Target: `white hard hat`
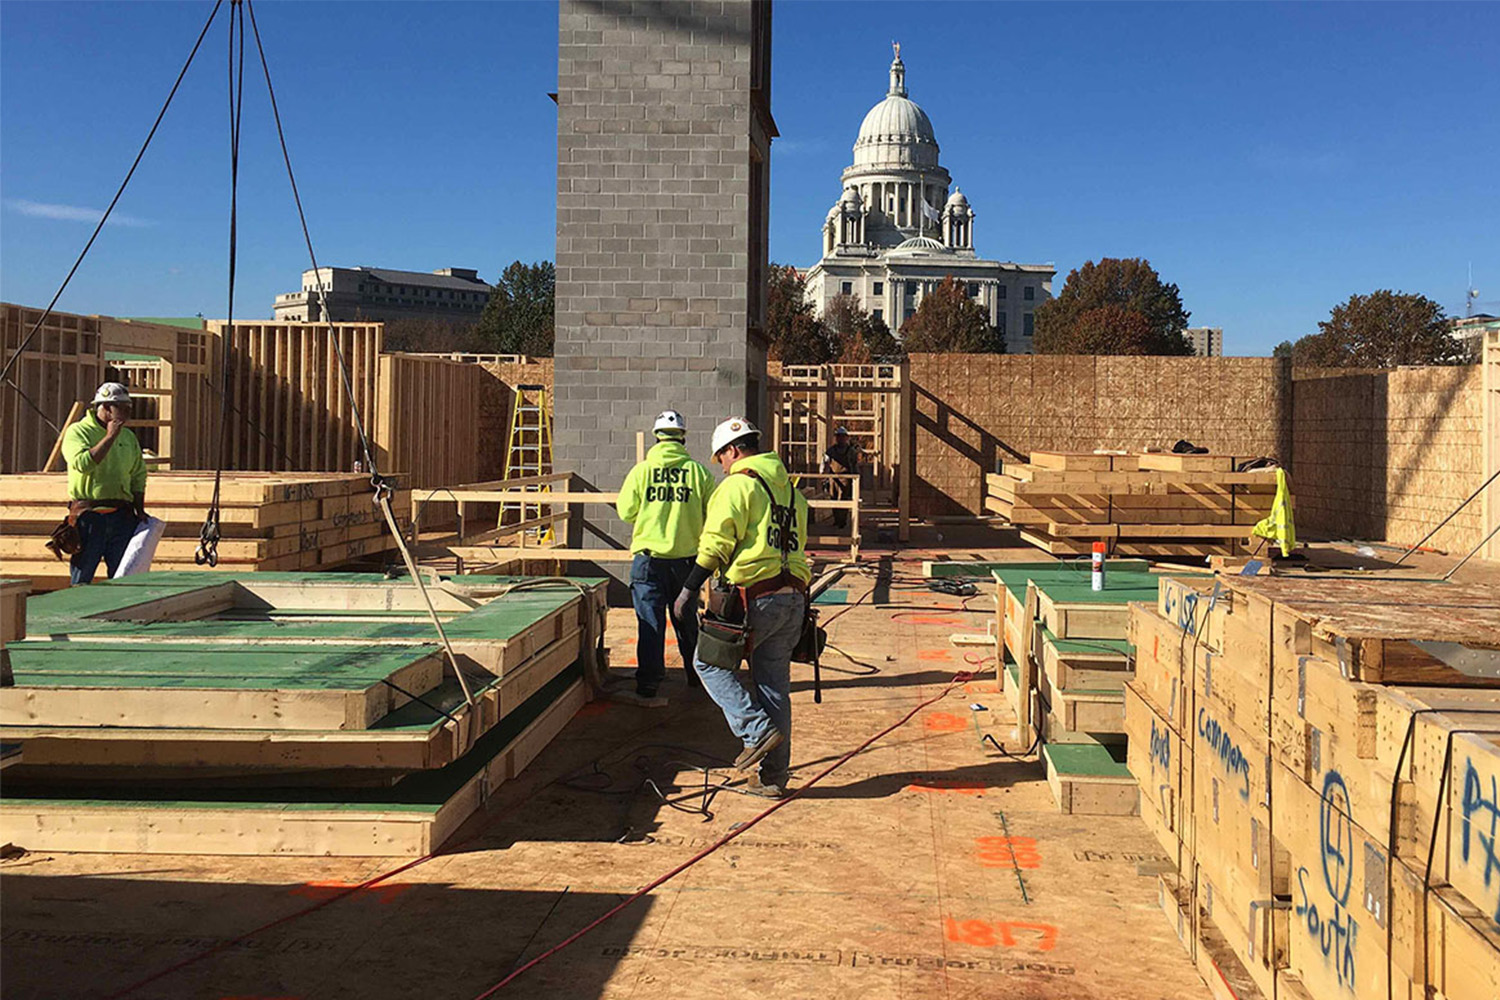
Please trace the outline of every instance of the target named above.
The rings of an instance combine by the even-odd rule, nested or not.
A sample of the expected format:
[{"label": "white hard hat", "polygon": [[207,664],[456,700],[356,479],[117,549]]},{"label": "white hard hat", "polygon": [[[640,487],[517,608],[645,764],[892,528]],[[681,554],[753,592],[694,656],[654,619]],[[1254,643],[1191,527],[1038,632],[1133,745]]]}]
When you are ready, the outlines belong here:
[{"label": "white hard hat", "polygon": [[108,403],[120,405],[127,405],[131,403],[131,398],[125,385],[117,382],[106,382],[100,385],[90,405],[95,405],[103,403]]},{"label": "white hard hat", "polygon": [[849,432],[845,426],[839,425],[835,430],[835,435],[843,435],[847,436]]},{"label": "white hard hat", "polygon": [[668,409],[658,415],[653,426],[653,432],[671,432],[686,433],[685,418],[677,411]]},{"label": "white hard hat", "polygon": [[714,429],[711,439],[711,452],[715,457],[728,446],[738,440],[747,436],[760,434],[758,429],[744,417],[733,417],[722,422]]}]

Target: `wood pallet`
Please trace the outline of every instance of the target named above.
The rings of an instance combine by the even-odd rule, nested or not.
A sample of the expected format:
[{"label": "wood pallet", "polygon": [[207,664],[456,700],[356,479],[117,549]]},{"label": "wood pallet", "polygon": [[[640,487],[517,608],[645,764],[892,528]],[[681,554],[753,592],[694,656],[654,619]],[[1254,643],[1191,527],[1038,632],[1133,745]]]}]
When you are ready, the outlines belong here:
[{"label": "wood pallet", "polygon": [[1275,470],[1233,471],[1238,460],[1229,455],[1095,454],[1032,452],[1029,463],[1004,465],[1003,471],[987,475],[985,508],[1021,529],[1022,539],[1054,555],[1087,555],[1096,541],[1106,542],[1112,555],[1171,557],[1233,556],[1247,550],[1254,525],[1269,514],[1276,489]]},{"label": "wood pallet", "polygon": [[286,789],[252,793],[231,790],[218,796],[161,790],[150,797],[102,797],[79,790],[50,792],[10,780],[0,817],[0,839],[39,850],[146,854],[420,857],[440,848],[501,784],[519,774],[566,726],[590,697],[590,686],[576,675],[562,674],[538,692],[482,740],[469,755],[439,771],[409,777],[389,788],[341,790],[335,794],[315,789]]},{"label": "wood pallet", "polygon": [[444,619],[462,679],[441,651],[415,586],[374,575],[153,573],[50,595],[31,602],[33,637],[6,646],[16,665],[15,685],[0,688],[0,741],[22,745],[23,761],[8,770],[0,806],[0,834],[40,849],[212,853],[421,853],[439,844],[494,784],[518,770],[517,735],[557,702],[573,706],[544,727],[548,738],[588,696],[607,614],[604,586],[470,577],[434,582],[428,594]]},{"label": "wood pallet", "polygon": [[1062,811],[1135,814],[1137,795],[1125,766],[1124,686],[1130,678],[1129,645],[1124,641],[1133,600],[1156,599],[1158,578],[1141,561],[1107,561],[1105,591],[1092,591],[1089,566],[1052,563],[992,564],[996,590],[996,651],[999,681],[1017,715],[1019,738],[1029,745],[1035,733],[1040,740],[1056,802]]},{"label": "wood pallet", "polygon": [[[236,473],[225,473],[221,489],[221,520],[220,565],[243,571],[289,571],[331,567],[391,549],[395,545],[383,516],[373,502],[368,477],[358,474]],[[31,578],[41,585],[67,577],[67,561],[57,560],[44,544],[66,511],[66,474],[30,474],[0,476],[0,517],[7,529],[0,541],[0,573]],[[172,471],[151,474],[147,490],[147,511],[168,523],[152,566],[158,569],[185,570],[201,569],[194,560],[200,530],[214,491],[211,473]],[[410,522],[410,490],[396,490],[391,503],[403,528]]]},{"label": "wood pallet", "polygon": [[1130,639],[1135,648],[1135,675],[1125,694],[1130,768],[1141,788],[1143,818],[1176,862],[1200,925],[1212,924],[1265,995],[1349,996],[1361,1000],[1400,996],[1500,996],[1500,858],[1489,832],[1500,817],[1493,790],[1500,777],[1500,589],[1407,580],[1336,580],[1229,577],[1214,582],[1163,580],[1159,602],[1131,605]]}]

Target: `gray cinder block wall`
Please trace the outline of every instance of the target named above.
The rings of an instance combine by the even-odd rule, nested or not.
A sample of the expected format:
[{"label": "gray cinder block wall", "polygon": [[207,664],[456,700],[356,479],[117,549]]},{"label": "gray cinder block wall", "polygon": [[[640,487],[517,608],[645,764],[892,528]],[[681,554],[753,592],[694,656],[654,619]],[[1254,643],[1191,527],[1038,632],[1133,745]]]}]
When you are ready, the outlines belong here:
[{"label": "gray cinder block wall", "polygon": [[[761,420],[765,393],[764,310],[770,139],[776,134],[770,114],[770,5],[768,0],[681,3],[561,0],[559,37],[556,331],[554,438],[556,468],[576,472],[598,490],[616,490],[636,457],[636,436],[663,408],[677,408],[688,418],[690,450],[707,464],[709,433],[716,422],[737,413]],[[609,545],[608,538],[628,544],[629,532],[605,507],[584,508],[585,525],[570,525],[570,544]]]}]

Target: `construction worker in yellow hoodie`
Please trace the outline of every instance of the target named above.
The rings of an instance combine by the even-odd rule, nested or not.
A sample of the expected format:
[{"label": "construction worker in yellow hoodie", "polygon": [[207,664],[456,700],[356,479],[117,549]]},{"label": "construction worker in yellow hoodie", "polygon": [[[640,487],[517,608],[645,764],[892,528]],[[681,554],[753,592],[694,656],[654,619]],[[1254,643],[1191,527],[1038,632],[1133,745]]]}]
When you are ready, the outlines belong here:
[{"label": "construction worker in yellow hoodie", "polygon": [[806,622],[811,571],[805,552],[808,518],[808,502],[792,484],[787,470],[778,455],[761,451],[759,431],[743,417],[723,421],[712,434],[713,460],[727,473],[710,498],[694,569],[675,603],[679,616],[690,606],[702,584],[718,571],[742,601],[748,631],[749,684],[741,684],[734,667],[706,663],[701,646],[693,664],[706,690],[722,710],[730,727],[745,746],[734,765],[742,771],[758,768],[743,790],[773,798],[783,797],[788,776],[791,732],[790,661]]},{"label": "construction worker in yellow hoodie", "polygon": [[665,620],[669,611],[690,687],[699,684],[691,666],[698,633],[696,608],[673,609],[673,598],[680,592],[693,568],[713,481],[707,469],[690,457],[685,447],[686,423],[676,410],[666,410],[657,417],[652,428],[657,442],[629,472],[621,488],[617,506],[618,515],[633,526],[632,543],[631,594],[638,621],[637,665],[633,693],[626,689],[611,694],[620,700],[655,708],[668,704],[658,693],[664,677]]}]

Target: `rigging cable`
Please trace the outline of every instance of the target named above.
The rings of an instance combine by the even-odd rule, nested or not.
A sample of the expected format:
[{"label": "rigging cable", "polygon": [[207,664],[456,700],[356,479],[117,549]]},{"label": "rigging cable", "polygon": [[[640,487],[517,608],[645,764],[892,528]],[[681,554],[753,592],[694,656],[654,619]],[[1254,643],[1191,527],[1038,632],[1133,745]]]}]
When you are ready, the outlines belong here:
[{"label": "rigging cable", "polygon": [[349,368],[341,340],[328,315],[326,295],[290,157],[269,68],[252,3],[244,0],[244,6],[249,12],[251,29],[267,86],[275,126],[305,243],[316,279],[315,286],[320,313],[329,326],[329,336],[335,350],[344,391],[348,398],[366,469],[369,470],[375,505],[379,507],[400,552],[407,569],[423,600],[432,623],[442,643],[447,661],[460,684],[467,705],[474,706],[474,698],[468,681],[458,662],[427,588],[397,523],[390,501],[393,489],[389,481],[380,474],[370,447],[362,415],[355,395]]},{"label": "rigging cable", "polygon": [[47,306],[15,350],[0,369],[0,381],[10,386],[61,435],[61,430],[40,407],[26,395],[10,377],[10,373],[49,317],[119,202],[152,141],[224,0],[217,0],[212,9],[128,171],[81,251]]},{"label": "rigging cable", "polygon": [[212,495],[194,558],[196,564],[216,567],[218,563],[217,545],[220,539],[220,509],[222,478],[229,431],[229,391],[231,382],[230,347],[234,332],[234,307],[237,264],[237,209],[238,173],[244,78],[244,41],[243,6],[240,0],[232,0],[228,37],[228,84],[230,151],[230,201],[228,249],[227,314],[224,334],[221,338],[221,372],[222,378],[217,448]]}]

